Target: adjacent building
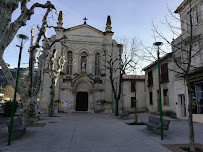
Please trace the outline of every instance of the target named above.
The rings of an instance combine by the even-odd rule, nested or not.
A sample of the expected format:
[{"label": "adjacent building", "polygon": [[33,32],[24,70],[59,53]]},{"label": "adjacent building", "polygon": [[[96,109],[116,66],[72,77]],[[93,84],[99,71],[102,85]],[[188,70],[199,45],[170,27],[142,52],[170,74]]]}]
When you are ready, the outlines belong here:
[{"label": "adjacent building", "polygon": [[[190,84],[192,85],[193,99],[193,120],[199,122],[203,122],[203,0],[184,0],[177,9],[174,13],[179,13],[180,17],[181,27],[182,32],[177,39],[172,42],[172,52],[167,54],[161,58],[161,90],[162,104],[163,112],[168,114],[173,115],[179,118],[188,118],[188,105],[189,101],[188,92],[188,88],[185,79],[184,70],[187,70],[188,64],[190,62],[189,55],[190,57],[189,51],[191,48],[191,66],[189,71],[190,79]],[[147,108],[149,112],[159,112],[159,102],[158,98],[159,94],[158,89],[158,81],[157,62],[155,62],[144,68],[145,73],[146,99]]]},{"label": "adjacent building", "polygon": [[[175,92],[174,81],[175,77],[174,72],[169,69],[172,69],[175,63],[171,62],[172,57],[172,53],[168,53],[160,59],[160,66],[161,82],[161,86],[162,110],[165,114],[173,116],[177,116],[179,117],[178,113],[179,105],[178,101],[175,100]],[[158,72],[157,61],[149,65],[143,69],[145,72],[145,78],[146,98],[146,105],[149,112],[154,113],[159,113],[160,106],[159,103],[159,89]]]},{"label": "adjacent building", "polygon": [[[184,0],[176,10],[175,13],[178,13],[180,16],[181,25],[181,29],[182,33],[181,34],[178,38],[174,40],[172,44],[172,48],[174,53],[174,59],[178,59],[176,61],[181,62],[179,63],[184,63],[187,59],[190,48],[192,49],[191,56],[191,69],[189,73],[190,75],[190,84],[192,85],[193,99],[193,115],[194,121],[199,121],[203,122],[203,1],[201,0]],[[184,79],[181,79],[181,75],[177,74],[177,78],[175,81],[175,86],[177,91],[179,100],[185,102],[186,112],[187,113],[188,100],[187,89]],[[186,65],[182,64],[181,64],[180,68],[185,69]]]},{"label": "adjacent building", "polygon": [[[145,93],[146,95],[145,88],[145,76],[141,75],[123,75],[122,92],[122,99],[121,97],[122,104],[122,108],[127,111],[134,112],[136,107],[134,106],[138,106],[137,107],[138,112],[145,112],[147,108],[146,107],[146,100]],[[135,103],[136,101],[136,105]]]}]

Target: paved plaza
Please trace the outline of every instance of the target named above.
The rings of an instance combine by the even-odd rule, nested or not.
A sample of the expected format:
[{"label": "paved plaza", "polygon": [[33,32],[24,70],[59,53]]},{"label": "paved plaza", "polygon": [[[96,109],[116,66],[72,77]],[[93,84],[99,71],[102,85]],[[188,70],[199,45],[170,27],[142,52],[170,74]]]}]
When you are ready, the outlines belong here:
[{"label": "paved plaza", "polygon": [[[130,116],[130,119],[124,120],[117,118],[111,114],[103,114],[81,113],[73,113],[69,114],[60,114],[59,117],[42,117],[39,123],[46,123],[45,127],[28,127],[26,132],[24,136],[11,142],[11,146],[7,147],[7,138],[8,134],[6,125],[0,125],[0,151],[7,152],[36,152],[40,151],[45,152],[115,152],[171,152],[161,144],[183,144],[188,143],[188,121],[168,118],[166,118],[171,120],[170,124],[169,129],[165,134],[163,142],[161,141],[160,136],[152,131],[146,129],[146,126],[130,126],[125,124],[124,122],[132,121],[133,115]],[[203,144],[203,124],[199,123],[194,123],[195,135],[195,139],[196,143]],[[139,121],[148,119],[149,114],[144,113],[139,115]]]}]

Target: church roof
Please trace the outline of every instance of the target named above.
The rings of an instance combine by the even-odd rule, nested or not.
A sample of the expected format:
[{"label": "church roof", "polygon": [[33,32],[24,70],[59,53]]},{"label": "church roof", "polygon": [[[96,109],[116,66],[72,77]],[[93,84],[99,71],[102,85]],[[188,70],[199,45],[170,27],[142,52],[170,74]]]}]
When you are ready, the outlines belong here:
[{"label": "church roof", "polygon": [[135,79],[138,80],[136,79],[143,80],[145,79],[145,76],[143,75],[123,75],[123,79],[126,80],[131,80]]},{"label": "church roof", "polygon": [[[164,56],[160,58],[160,62],[166,61],[166,59],[170,58],[172,56],[172,52],[165,54]],[[141,70],[145,71],[154,66],[155,65],[157,65],[157,60],[155,61],[144,68]]]},{"label": "church roof", "polygon": [[64,28],[65,31],[71,31],[86,27],[87,28],[88,28],[100,34],[105,35],[108,33],[114,34],[113,33],[115,32],[104,32],[87,24],[80,24],[82,25],[73,26],[75,27],[65,28],[67,29]]}]

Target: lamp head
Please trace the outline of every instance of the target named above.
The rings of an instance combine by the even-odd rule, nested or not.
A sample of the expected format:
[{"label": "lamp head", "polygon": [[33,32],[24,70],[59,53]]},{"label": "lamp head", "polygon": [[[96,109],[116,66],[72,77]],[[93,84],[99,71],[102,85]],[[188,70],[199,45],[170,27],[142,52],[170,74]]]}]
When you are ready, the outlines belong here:
[{"label": "lamp head", "polygon": [[19,34],[16,36],[20,39],[24,40],[28,40],[29,39],[28,36],[27,36],[23,34]]},{"label": "lamp head", "polygon": [[18,34],[17,37],[19,40],[20,41],[21,39],[21,46],[19,47],[23,47],[23,46],[25,43],[29,38],[29,37],[23,34]]},{"label": "lamp head", "polygon": [[163,45],[163,42],[157,42],[153,43],[154,46],[158,46]]}]

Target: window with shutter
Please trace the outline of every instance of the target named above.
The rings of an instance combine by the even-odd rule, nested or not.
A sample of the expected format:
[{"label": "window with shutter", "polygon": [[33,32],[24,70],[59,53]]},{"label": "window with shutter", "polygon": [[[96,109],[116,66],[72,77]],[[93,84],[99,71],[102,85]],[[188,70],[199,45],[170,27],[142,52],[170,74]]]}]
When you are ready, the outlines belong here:
[{"label": "window with shutter", "polygon": [[135,107],[136,98],[135,97],[131,97],[131,108]]},{"label": "window with shutter", "polygon": [[164,89],[166,90],[163,90],[164,98],[164,105],[167,106],[169,105],[169,100],[168,93],[168,89]]},{"label": "window with shutter", "polygon": [[131,80],[131,92],[135,92],[135,81],[133,80]]},{"label": "window with shutter", "polygon": [[196,8],[193,8],[191,12],[192,21],[192,25],[197,25],[197,13]]},{"label": "window with shutter", "polygon": [[153,75],[152,71],[149,71],[148,74],[148,86],[154,85],[153,84]]},{"label": "window with shutter", "polygon": [[164,63],[166,64],[162,64],[161,67],[161,82],[168,82],[169,81],[168,76],[168,63]]},{"label": "window with shutter", "polygon": [[150,105],[153,105],[153,96],[152,92],[149,92],[149,97]]}]

